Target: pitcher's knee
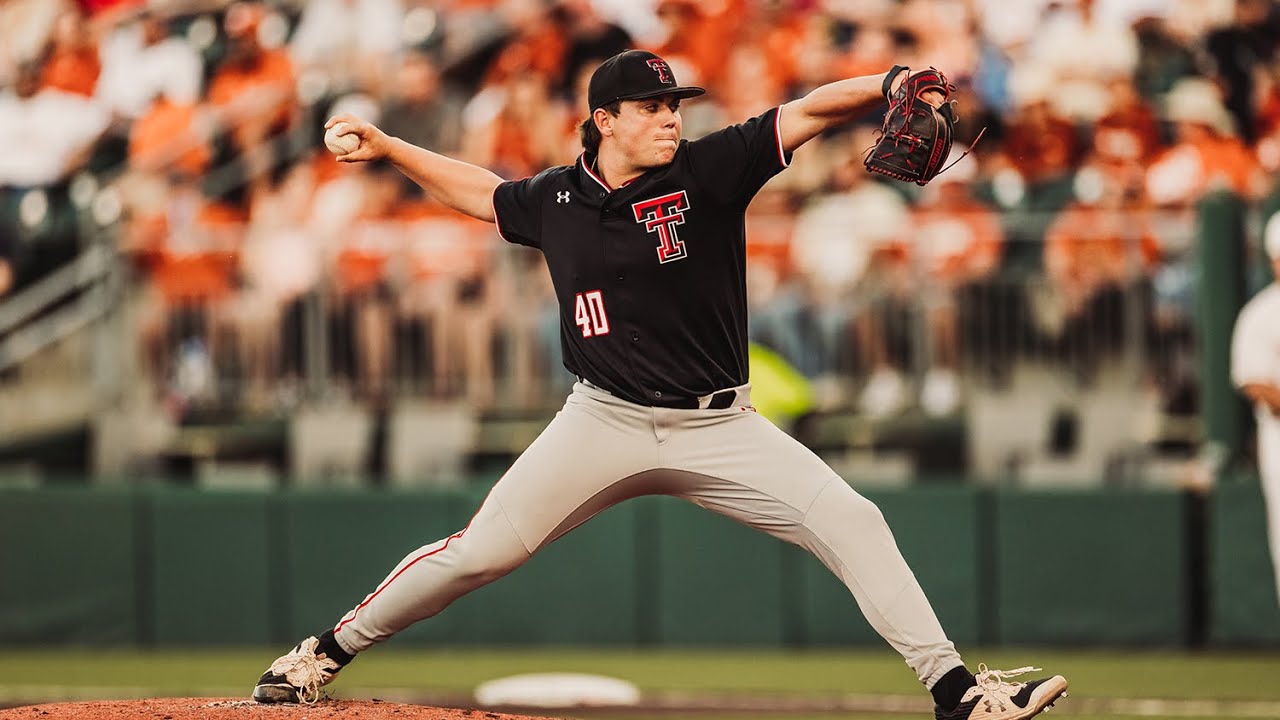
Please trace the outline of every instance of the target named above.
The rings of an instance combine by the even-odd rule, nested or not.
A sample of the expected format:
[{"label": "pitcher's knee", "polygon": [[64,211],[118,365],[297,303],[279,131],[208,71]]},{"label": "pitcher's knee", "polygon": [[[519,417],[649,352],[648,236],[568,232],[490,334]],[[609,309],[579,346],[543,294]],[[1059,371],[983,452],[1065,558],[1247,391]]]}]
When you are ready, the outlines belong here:
[{"label": "pitcher's knee", "polygon": [[477,587],[493,581],[511,572],[528,559],[529,554],[521,544],[489,543],[478,542],[476,538],[466,538],[472,542],[464,543],[459,549],[455,567],[455,572],[459,580],[465,584]]},{"label": "pitcher's knee", "polygon": [[847,488],[847,492],[842,492],[840,496],[842,507],[842,513],[848,522],[863,527],[874,524],[884,525],[885,521],[882,512],[876,504],[859,494],[851,488]]}]

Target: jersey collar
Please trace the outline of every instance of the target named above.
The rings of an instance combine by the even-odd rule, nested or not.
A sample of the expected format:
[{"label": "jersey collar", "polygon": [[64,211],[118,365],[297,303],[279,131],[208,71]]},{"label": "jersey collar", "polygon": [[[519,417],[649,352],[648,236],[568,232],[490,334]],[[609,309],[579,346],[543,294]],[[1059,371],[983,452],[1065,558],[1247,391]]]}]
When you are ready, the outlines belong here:
[{"label": "jersey collar", "polygon": [[[592,167],[595,163],[597,156],[593,155],[589,156],[585,151],[578,157],[579,174],[586,177],[581,181],[589,187],[597,187],[609,194],[616,190],[612,187]],[[624,184],[618,190],[638,185],[645,179],[651,176],[657,170],[661,170],[665,168],[658,168],[649,170]]]},{"label": "jersey collar", "polygon": [[595,185],[607,192],[612,192],[613,188],[608,185],[591,167],[595,161],[595,156],[588,157],[585,151],[579,155],[578,163],[581,173],[588,177],[583,181],[590,186]]}]

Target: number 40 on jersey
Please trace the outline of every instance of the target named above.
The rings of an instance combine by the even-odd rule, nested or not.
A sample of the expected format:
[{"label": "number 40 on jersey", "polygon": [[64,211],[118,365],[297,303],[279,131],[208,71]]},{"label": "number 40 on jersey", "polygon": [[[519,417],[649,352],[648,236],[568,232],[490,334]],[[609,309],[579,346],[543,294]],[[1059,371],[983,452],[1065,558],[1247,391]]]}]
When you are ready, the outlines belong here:
[{"label": "number 40 on jersey", "polygon": [[610,330],[601,290],[595,290],[582,293],[577,293],[575,299],[575,322],[581,329],[582,337],[590,337],[608,334]]}]

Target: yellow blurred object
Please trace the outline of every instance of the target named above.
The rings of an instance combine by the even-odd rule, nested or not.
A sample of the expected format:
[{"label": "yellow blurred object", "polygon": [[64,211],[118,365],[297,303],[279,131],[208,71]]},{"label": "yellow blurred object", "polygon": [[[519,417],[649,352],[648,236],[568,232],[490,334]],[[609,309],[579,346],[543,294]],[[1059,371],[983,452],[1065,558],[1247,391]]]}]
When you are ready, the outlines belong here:
[{"label": "yellow blurred object", "polygon": [[811,410],[814,405],[813,390],[808,380],[777,353],[752,342],[749,347],[751,394],[752,404],[759,413],[781,427],[786,427],[797,417]]}]

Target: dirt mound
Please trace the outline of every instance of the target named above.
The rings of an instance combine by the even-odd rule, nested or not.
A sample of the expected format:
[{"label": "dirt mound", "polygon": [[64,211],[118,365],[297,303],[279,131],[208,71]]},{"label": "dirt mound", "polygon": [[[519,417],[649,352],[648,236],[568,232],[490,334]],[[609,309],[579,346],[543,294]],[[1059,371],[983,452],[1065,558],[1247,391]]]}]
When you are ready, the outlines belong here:
[{"label": "dirt mound", "polygon": [[328,719],[359,720],[552,720],[472,710],[462,710],[370,700],[348,700],[326,699],[312,705],[265,705],[241,698],[162,698],[143,700],[74,702],[25,706],[0,711],[0,720],[54,720],[65,718],[84,720],[322,720]]}]

